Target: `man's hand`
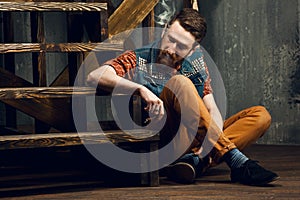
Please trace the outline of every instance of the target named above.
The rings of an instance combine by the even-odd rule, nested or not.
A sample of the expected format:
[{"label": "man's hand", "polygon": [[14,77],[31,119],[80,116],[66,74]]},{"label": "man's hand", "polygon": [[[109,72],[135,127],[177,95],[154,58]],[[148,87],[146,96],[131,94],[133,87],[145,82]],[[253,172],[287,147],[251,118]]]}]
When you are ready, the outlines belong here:
[{"label": "man's hand", "polygon": [[105,90],[105,91],[112,92],[117,84],[119,90],[125,93],[128,92],[130,95],[132,91],[136,91],[141,97],[143,101],[147,104],[144,110],[148,111],[151,118],[161,120],[164,115],[164,110],[163,101],[160,99],[146,87],[123,78],[117,75],[114,69],[110,66],[106,65],[98,68],[89,74],[87,81],[89,85]]},{"label": "man's hand", "polygon": [[153,117],[161,120],[164,115],[164,110],[163,101],[159,98],[153,93],[150,90],[143,86],[142,86],[140,87],[139,87],[138,91],[141,97],[145,102],[147,104],[145,108],[144,109],[149,112],[151,118],[153,115]]}]

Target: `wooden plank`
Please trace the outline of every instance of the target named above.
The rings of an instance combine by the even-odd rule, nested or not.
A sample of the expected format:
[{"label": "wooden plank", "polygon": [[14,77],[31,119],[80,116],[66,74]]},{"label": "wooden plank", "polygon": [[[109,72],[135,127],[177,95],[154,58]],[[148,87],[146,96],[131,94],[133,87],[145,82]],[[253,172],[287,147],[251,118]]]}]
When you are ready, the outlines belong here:
[{"label": "wooden plank", "polygon": [[0,87],[33,87],[33,84],[29,82],[24,79],[19,77],[12,73],[8,71],[3,69],[4,68],[0,68]]},{"label": "wooden plank", "polygon": [[[252,145],[245,153],[251,157],[261,161],[259,164],[279,174],[282,178],[277,181],[268,185],[262,186],[248,186],[230,183],[230,171],[225,163],[211,169],[203,176],[197,178],[195,183],[189,185],[185,185],[173,182],[164,177],[160,177],[160,187],[155,188],[147,187],[117,187],[105,184],[99,184],[95,186],[86,186],[86,180],[101,181],[104,174],[99,171],[99,167],[94,169],[85,168],[81,170],[81,174],[76,174],[78,165],[71,166],[70,164],[70,160],[75,156],[77,163],[86,160],[80,155],[75,155],[71,152],[64,161],[54,159],[49,161],[50,165],[38,170],[32,170],[32,172],[21,171],[23,173],[18,176],[33,175],[31,180],[29,176],[26,181],[21,181],[17,178],[13,178],[9,181],[10,176],[15,177],[19,169],[11,169],[12,173],[8,173],[5,177],[5,184],[1,185],[0,193],[3,199],[21,199],[25,200],[56,199],[74,199],[78,200],[93,199],[114,199],[163,200],[170,199],[177,200],[188,199],[192,200],[201,199],[217,200],[224,199],[246,199],[250,200],[263,199],[294,200],[299,199],[300,195],[299,184],[300,186],[300,161],[298,158],[300,154],[300,146],[270,145]],[[53,172],[53,168],[58,166],[69,166],[71,167],[65,168],[61,167],[59,172]],[[35,188],[48,187],[56,187],[56,190],[39,189],[32,192]],[[45,174],[53,175],[55,182],[49,182]],[[85,166],[89,167],[95,165],[93,162],[84,162]],[[64,176],[73,174],[73,179],[67,181]],[[67,189],[62,184],[70,184],[71,188]],[[82,183],[82,186],[74,187],[72,183],[77,184]],[[129,184],[132,179],[125,179]],[[33,178],[39,181],[32,182]],[[62,173],[60,178],[57,173]],[[24,155],[32,156],[29,153]],[[116,181],[121,181],[121,177]],[[42,178],[35,177],[40,175]],[[6,191],[12,191],[7,194]]]},{"label": "wooden plank", "polygon": [[72,114],[72,110],[71,106],[70,99],[72,95],[90,95],[95,94],[95,89],[85,88],[77,88],[73,91],[74,88],[70,87],[30,87],[26,88],[0,88],[2,98],[0,100],[6,104],[19,110],[37,119],[42,122],[62,131],[74,131],[74,124]]},{"label": "wooden plank", "polygon": [[137,4],[137,0],[124,0],[122,3],[109,18],[108,20],[108,24],[109,36],[112,36],[125,31],[128,30],[132,29],[138,26],[143,20],[153,9],[158,2],[160,0],[155,0],[139,1]]},{"label": "wooden plank", "polygon": [[[36,86],[45,86],[47,85],[46,74],[46,57],[45,53],[40,51],[41,52],[35,52],[32,54],[33,74],[33,84]],[[37,42],[43,44],[45,43],[44,19],[43,14],[44,13],[36,12],[31,12],[31,33],[32,40],[33,42]]]},{"label": "wooden plank", "polygon": [[41,51],[48,52],[82,52],[97,51],[101,51],[105,50],[110,51],[123,51],[123,44],[119,43],[58,43],[60,44],[48,43],[44,44],[38,43],[7,43],[3,44],[4,43],[0,44],[0,53],[4,54],[7,53],[14,53],[35,52],[43,52]]},{"label": "wooden plank", "polygon": [[60,86],[68,86],[69,84],[69,68],[67,65],[63,70],[55,79],[50,85],[51,87]]},{"label": "wooden plank", "polygon": [[108,12],[100,12],[100,20],[101,36],[101,41],[103,41],[107,39],[108,37]]},{"label": "wooden plank", "polygon": [[[15,194],[21,192],[22,194],[25,190],[26,192],[31,191],[50,190],[54,190],[58,188],[71,188],[90,187],[94,187],[98,186],[101,182],[99,184],[99,181],[82,181],[78,182],[72,181],[63,181],[65,182],[55,183],[57,182],[47,183],[43,183],[39,185],[31,185],[27,186],[26,184],[19,186],[16,185],[12,187],[7,187],[3,186],[3,188],[0,188],[0,192],[3,194],[12,193],[10,194]],[[31,182],[30,182],[31,184],[33,183]]]},{"label": "wooden plank", "polygon": [[[3,13],[3,30],[4,42],[10,42],[14,41],[14,31],[12,14],[10,13]],[[5,105],[6,125],[6,126],[15,128],[17,125],[17,114],[15,109],[8,105]],[[10,54],[8,55],[4,55],[4,69],[14,74],[15,72],[15,56],[14,54]]]},{"label": "wooden plank", "polygon": [[[46,64],[46,56],[45,52],[34,52],[32,54],[33,76],[33,84],[36,86],[47,86]],[[45,42],[44,18],[44,13],[40,12],[32,12],[30,13],[31,23],[31,34],[32,42],[38,42],[44,44]],[[36,133],[45,132],[49,130],[50,129],[49,125],[43,124],[40,120],[36,119],[35,120],[35,131]]]},{"label": "wooden plank", "polygon": [[[60,0],[1,0],[1,2],[17,2],[21,3],[24,2],[22,3],[27,2],[70,2],[72,1]],[[85,0],[85,2],[87,2],[88,4],[88,2],[92,3],[96,2],[97,3],[109,3],[107,2],[108,0]],[[77,1],[73,0],[72,2],[76,2]],[[109,0],[110,1],[112,0]]]},{"label": "wooden plank", "polygon": [[[84,32],[84,28],[83,24],[84,22],[84,18],[81,14],[75,13],[68,13],[67,16],[67,41],[70,42],[82,42],[82,40]],[[83,85],[86,81],[82,79],[87,77],[83,77],[84,72],[83,74],[79,72],[80,66],[83,61],[83,56],[80,52],[74,53],[76,52],[71,52],[73,53],[68,53],[69,79],[69,85],[74,85],[75,81],[77,81],[79,85]],[[80,97],[72,100],[72,104],[76,106],[78,112],[82,113],[82,120],[78,120],[78,124],[77,124],[80,129],[80,131],[87,131],[86,102],[84,97]]]},{"label": "wooden plank", "polygon": [[28,135],[8,136],[0,136],[0,143],[1,145],[0,150],[14,149],[27,148],[40,148],[44,147],[65,146],[70,146],[77,145],[81,144],[81,141],[77,133],[75,134],[32,134]]},{"label": "wooden plank", "polygon": [[75,96],[90,95],[95,95],[96,90],[94,89],[96,88],[88,87],[76,87],[66,86],[63,86],[59,87],[35,87],[13,88],[0,88],[0,100],[18,99],[22,99],[43,98],[63,98]]},{"label": "wooden plank", "polygon": [[[71,117],[70,110],[70,101],[66,100],[59,101],[50,99],[46,101],[39,101],[40,106],[39,104],[38,106],[40,110],[36,111],[36,101],[34,101],[30,104],[31,103],[27,101],[25,105],[23,101],[7,101],[3,100],[4,103],[8,106],[12,107],[17,108],[21,111],[31,116],[38,117],[39,117],[39,113],[51,113],[55,112],[56,114],[54,115],[62,115],[59,113],[64,113],[65,117],[65,113],[69,113],[66,115]],[[33,87],[33,84],[19,77],[0,68],[0,74],[1,72],[0,81],[0,87],[25,87],[23,86]],[[61,123],[58,118],[46,115],[42,114],[43,118],[47,117],[51,118],[49,120],[45,119],[44,120],[49,124],[57,128],[60,128],[59,124]],[[63,119],[66,124],[67,129],[72,128],[72,124],[71,122],[72,118],[68,119]],[[64,78],[62,78],[57,80],[52,84],[61,84],[66,81],[64,80],[60,80]],[[59,104],[59,109],[58,107]]]},{"label": "wooden plank", "polygon": [[[140,174],[141,178],[141,185],[155,186],[159,186],[160,185],[159,180],[159,171],[157,170],[158,171],[153,171],[148,173],[144,173]],[[158,157],[159,159],[159,156],[157,152],[156,154],[151,156],[149,160],[142,160],[141,164],[142,163],[147,164],[149,168],[158,168],[159,162]],[[159,148],[159,147],[158,143],[150,143],[149,146],[149,150],[150,152],[154,152],[158,150]]]},{"label": "wooden plank", "polygon": [[[29,87],[25,88],[0,88],[0,100],[6,104],[11,106],[41,121],[61,131],[74,131],[74,123],[72,115],[71,99],[72,95],[82,98],[84,98],[89,95],[95,95],[95,88],[83,87]],[[109,125],[110,129],[112,127]],[[107,126],[104,127],[107,129]]]},{"label": "wooden plank", "polygon": [[60,11],[67,12],[65,11],[74,12],[81,12],[86,11],[84,12],[97,11],[103,11],[107,10],[107,3],[94,3],[74,2],[0,2],[0,11],[44,11],[42,12],[49,11]]},{"label": "wooden plank", "polygon": [[[6,104],[11,106],[19,110],[24,113],[37,119],[42,122],[51,126],[58,130],[68,132],[75,130],[74,124],[72,116],[72,110],[71,106],[70,99],[62,98],[56,99],[34,98],[29,99],[11,99],[1,100]],[[65,103],[67,100],[69,103]],[[64,105],[67,104],[67,106]]]},{"label": "wooden plank", "polygon": [[14,53],[31,52],[38,52],[42,50],[42,47],[43,45],[39,43],[8,43],[4,44],[0,44],[0,53],[4,54],[5,53]]},{"label": "wooden plank", "polygon": [[67,146],[82,145],[84,140],[84,144],[104,144],[110,142],[116,144],[127,143],[150,142],[156,142],[160,139],[158,135],[153,135],[153,133],[149,131],[141,130],[131,130],[126,133],[122,131],[115,131],[105,132],[105,134],[101,134],[93,132],[88,132],[80,133],[80,137],[77,133],[58,133],[36,134],[21,135],[11,136],[0,136],[0,150],[14,149],[29,148],[38,148],[60,146]]}]

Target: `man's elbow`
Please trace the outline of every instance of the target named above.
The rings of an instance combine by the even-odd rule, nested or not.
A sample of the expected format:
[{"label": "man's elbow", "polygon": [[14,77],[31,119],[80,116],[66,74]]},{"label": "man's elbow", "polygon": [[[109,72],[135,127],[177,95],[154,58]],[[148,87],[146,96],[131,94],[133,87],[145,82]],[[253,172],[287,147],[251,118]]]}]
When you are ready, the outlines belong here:
[{"label": "man's elbow", "polygon": [[97,87],[100,76],[99,78],[96,73],[93,71],[89,73],[86,80],[87,85],[94,87]]},{"label": "man's elbow", "polygon": [[110,84],[114,78],[114,77],[116,74],[115,70],[111,67],[107,65],[103,65],[105,66],[102,66],[89,73],[87,77],[86,82],[89,86],[94,87],[98,87],[98,86],[102,87],[106,87],[108,83],[109,84]]}]

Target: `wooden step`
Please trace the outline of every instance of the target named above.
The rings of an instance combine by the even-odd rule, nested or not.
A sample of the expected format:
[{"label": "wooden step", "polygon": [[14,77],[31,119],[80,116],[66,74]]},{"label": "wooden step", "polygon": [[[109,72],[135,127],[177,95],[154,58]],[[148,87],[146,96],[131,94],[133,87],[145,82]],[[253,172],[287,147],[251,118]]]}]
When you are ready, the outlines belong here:
[{"label": "wooden step", "polygon": [[39,11],[43,12],[47,11],[64,12],[68,11],[71,12],[81,12],[86,11],[84,12],[101,11],[106,11],[107,9],[107,3],[96,3],[74,2],[29,2],[23,1],[16,2],[12,1],[10,2],[0,2],[0,11]]},{"label": "wooden step", "polygon": [[0,136],[0,150],[32,148],[58,147],[67,146],[81,145],[83,144],[82,139],[85,144],[103,144],[111,142],[117,145],[122,144],[130,143],[151,142],[157,142],[159,139],[159,135],[154,133],[150,131],[140,130],[136,130],[122,131],[114,130],[112,131],[106,131],[104,135],[96,132],[84,132],[79,134],[75,132],[71,133],[54,133],[38,134],[16,135],[5,135]]},{"label": "wooden step", "polygon": [[90,95],[95,95],[96,89],[91,87],[78,87],[66,86],[62,86],[60,87],[33,87],[11,88],[0,88],[0,100],[19,99],[28,99],[37,98],[41,99],[54,98],[65,98],[75,96],[81,96],[86,95],[86,96]]},{"label": "wooden step", "polygon": [[35,52],[85,52],[89,52],[94,51],[92,52],[105,51],[122,51],[124,50],[123,45],[122,43],[108,43],[102,42],[104,43],[61,43],[57,44],[49,43],[10,43],[0,44],[0,52],[1,54],[10,53],[14,53]]},{"label": "wooden step", "polygon": [[6,104],[11,106],[49,125],[63,132],[67,132],[74,131],[74,124],[72,115],[71,100],[72,97],[84,97],[95,95],[95,88],[85,87],[76,87],[67,86],[63,87],[39,87],[5,88],[0,88],[0,100]]}]

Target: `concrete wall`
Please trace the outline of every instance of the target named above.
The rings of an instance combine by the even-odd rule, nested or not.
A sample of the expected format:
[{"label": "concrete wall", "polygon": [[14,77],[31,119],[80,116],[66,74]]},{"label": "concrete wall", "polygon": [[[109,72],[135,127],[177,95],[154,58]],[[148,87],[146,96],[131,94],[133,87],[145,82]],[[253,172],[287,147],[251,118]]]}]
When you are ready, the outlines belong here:
[{"label": "concrete wall", "polygon": [[227,95],[228,111],[227,116],[231,115],[244,108],[254,105],[264,105],[270,111],[273,121],[269,131],[259,142],[270,144],[300,144],[300,101],[295,98],[300,95],[300,25],[300,0],[199,0],[200,8],[200,12],[207,18],[208,26],[208,34],[203,44],[215,61],[222,75],[225,85]]}]

